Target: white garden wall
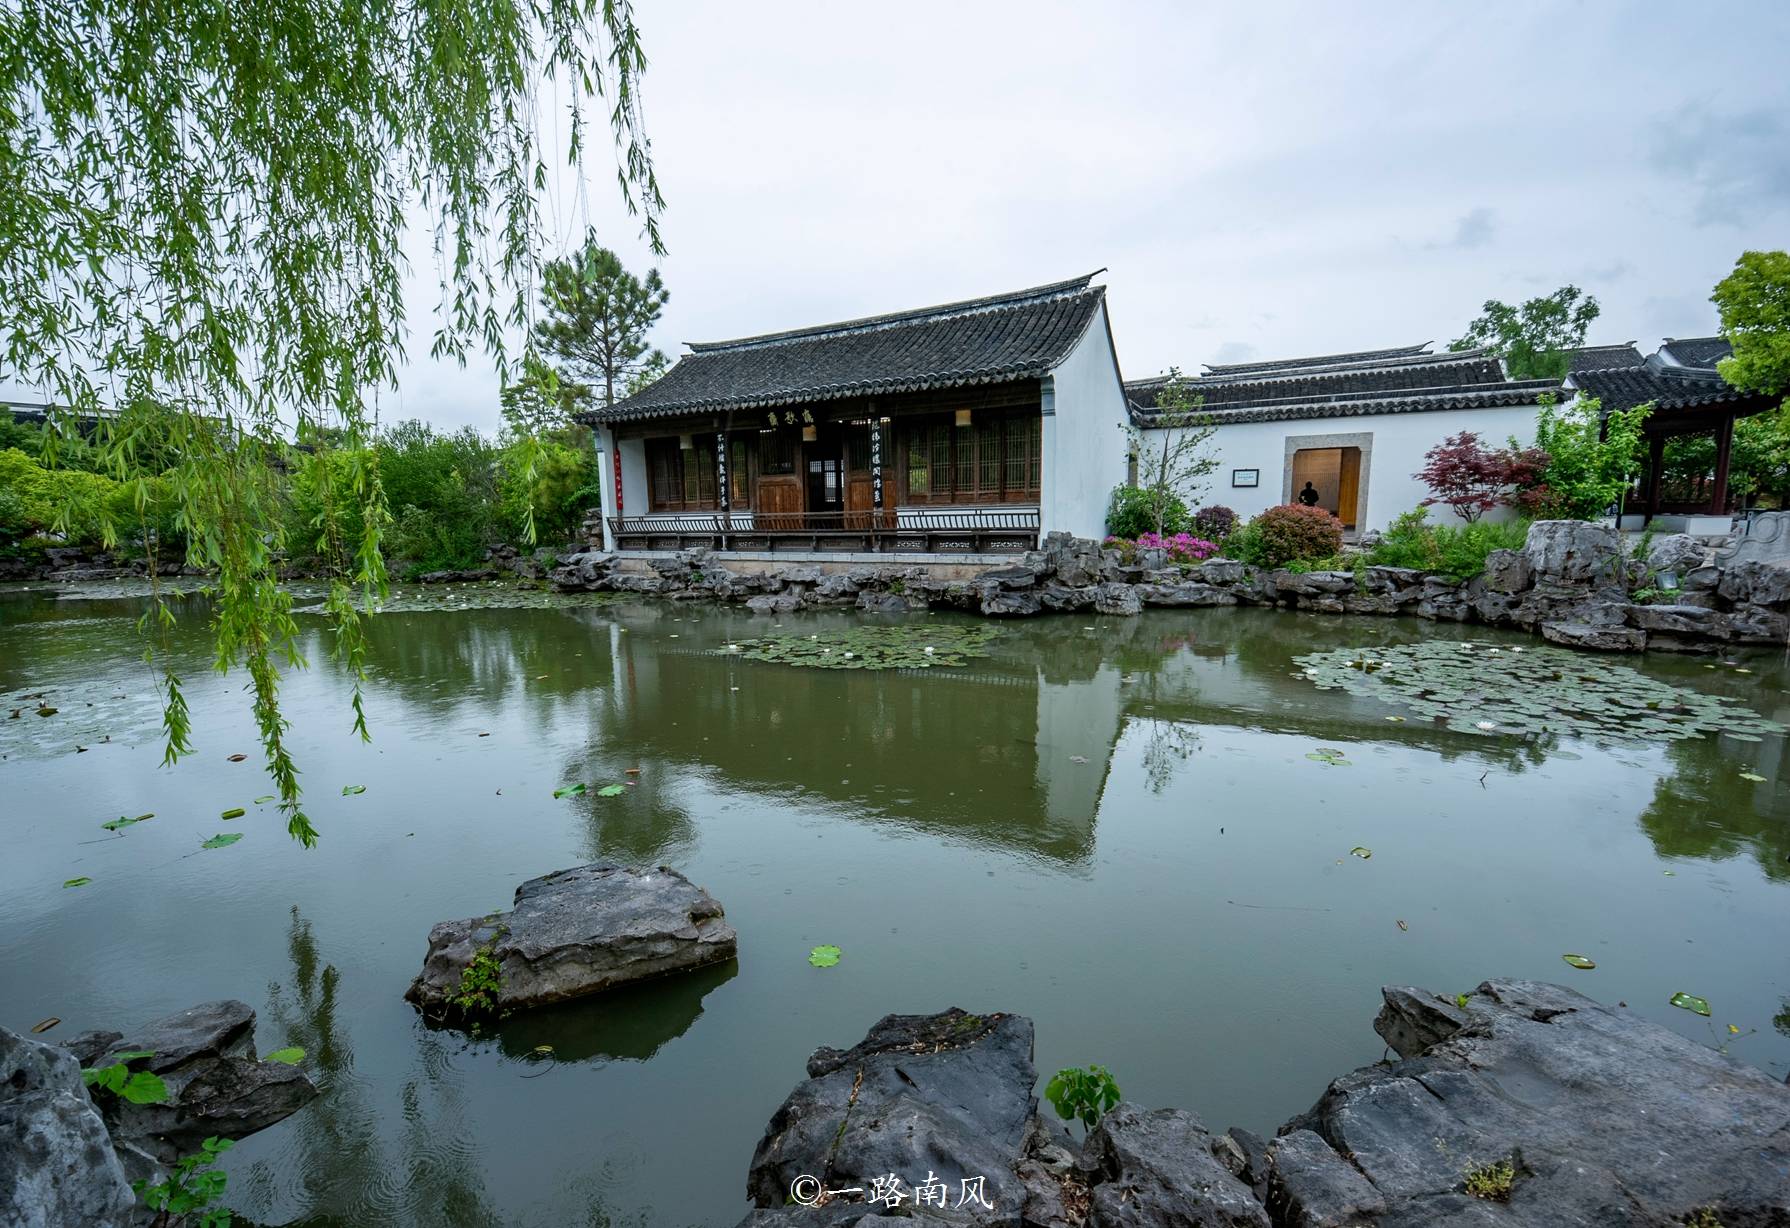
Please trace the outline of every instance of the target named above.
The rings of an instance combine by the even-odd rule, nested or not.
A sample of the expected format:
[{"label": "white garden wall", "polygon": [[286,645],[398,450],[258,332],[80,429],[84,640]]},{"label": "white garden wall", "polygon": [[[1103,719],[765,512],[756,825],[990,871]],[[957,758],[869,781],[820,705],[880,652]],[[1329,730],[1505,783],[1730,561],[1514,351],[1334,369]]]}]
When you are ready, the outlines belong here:
[{"label": "white garden wall", "polygon": [[[1463,429],[1476,432],[1488,446],[1503,446],[1512,435],[1525,445],[1534,441],[1537,405],[1432,411],[1226,424],[1216,427],[1210,445],[1221,462],[1192,506],[1225,505],[1245,519],[1292,498],[1292,456],[1298,448],[1361,447],[1360,488],[1362,503],[1357,525],[1360,530],[1384,530],[1397,515],[1415,508],[1430,492],[1415,475],[1423,467],[1425,452]],[[1259,470],[1259,485],[1253,488],[1233,486],[1234,470]],[[1431,520],[1447,523],[1458,520],[1449,509],[1437,505],[1430,509]]]},{"label": "white garden wall", "polygon": [[1126,481],[1128,409],[1114,351],[1105,305],[1102,301],[1078,343],[1045,381],[1042,456],[1041,532],[1066,531],[1082,537],[1103,537],[1105,514],[1112,489]]}]

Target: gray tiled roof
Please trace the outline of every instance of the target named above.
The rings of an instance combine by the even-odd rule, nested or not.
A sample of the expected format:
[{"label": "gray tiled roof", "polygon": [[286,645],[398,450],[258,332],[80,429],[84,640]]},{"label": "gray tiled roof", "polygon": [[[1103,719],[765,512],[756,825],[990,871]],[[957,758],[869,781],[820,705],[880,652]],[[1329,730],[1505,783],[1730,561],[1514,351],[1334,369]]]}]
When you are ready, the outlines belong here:
[{"label": "gray tiled roof", "polygon": [[1429,343],[1419,345],[1378,350],[1353,352],[1313,357],[1227,364],[1203,364],[1206,371],[1214,375],[1235,375],[1277,372],[1296,367],[1313,367],[1383,361],[1391,359],[1419,356],[1426,350]]},{"label": "gray tiled roof", "polygon": [[1587,394],[1598,397],[1605,410],[1616,411],[1651,402],[1659,409],[1666,410],[1751,402],[1759,399],[1756,394],[1737,389],[1712,372],[1658,366],[1651,363],[1627,368],[1579,373],[1574,379]]},{"label": "gray tiled roof", "polygon": [[678,413],[740,409],[933,388],[945,388],[1041,377],[1064,360],[1089,326],[1105,293],[1090,275],[1007,294],[725,342],[697,343],[659,380],[613,406],[581,413],[578,419],[590,424],[637,420]]},{"label": "gray tiled roof", "polygon": [[[1534,404],[1542,393],[1559,391],[1559,380],[1508,381],[1498,358],[1484,348],[1429,354],[1420,346],[1226,368],[1186,381],[1188,391],[1201,398],[1200,413],[1218,424]],[[1127,382],[1125,388],[1135,418],[1147,425],[1154,416],[1156,397],[1166,377]]]},{"label": "gray tiled roof", "polygon": [[1569,351],[1569,373],[1575,376],[1581,372],[1640,366],[1645,360],[1633,342],[1614,345],[1588,346]]},{"label": "gray tiled roof", "polygon": [[1725,337],[1711,337],[1676,339],[1667,339],[1661,349],[1678,362],[1688,367],[1714,369],[1718,361],[1731,355],[1732,347]]}]

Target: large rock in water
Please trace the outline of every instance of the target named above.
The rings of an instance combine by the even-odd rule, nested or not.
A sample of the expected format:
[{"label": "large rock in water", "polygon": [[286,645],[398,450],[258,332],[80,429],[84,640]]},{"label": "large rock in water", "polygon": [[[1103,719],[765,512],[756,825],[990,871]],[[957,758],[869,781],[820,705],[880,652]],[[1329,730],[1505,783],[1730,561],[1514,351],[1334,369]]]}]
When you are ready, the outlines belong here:
[{"label": "large rock in water", "polygon": [[254,1010],[239,1000],[221,1000],[198,1005],[146,1024],[127,1037],[115,1032],[85,1033],[70,1039],[68,1047],[83,1065],[101,1067],[115,1063],[122,1052],[148,1052],[148,1057],[129,1059],[128,1068],[158,1074],[169,1091],[166,1101],[137,1105],[109,1095],[100,1096],[101,1109],[113,1143],[133,1178],[146,1176],[149,1163],[171,1164],[178,1156],[196,1152],[204,1138],[215,1136],[238,1140],[283,1120],[318,1095],[318,1089],[298,1066],[256,1058]]},{"label": "large rock in water", "polygon": [[10,1228],[124,1228],[136,1201],[102,1120],[84,1088],[78,1061],[66,1051],[0,1028],[0,1223]]},{"label": "large rock in water", "polygon": [[[970,1015],[956,1008],[931,1016],[886,1016],[849,1050],[818,1049],[807,1063],[808,1076],[776,1111],[754,1153],[747,1182],[747,1194],[760,1209],[784,1208],[797,1177],[811,1176],[829,1191],[856,1188],[866,1192],[839,1197],[826,1218],[799,1205],[784,1213],[768,1210],[747,1218],[747,1224],[873,1223],[861,1216],[895,1210],[886,1204],[865,1205],[876,1179],[896,1176],[900,1184],[899,1213],[954,1223],[1019,1225],[1026,1190],[1015,1170],[1025,1151],[1034,1112],[1033,1028],[1030,1019],[1010,1014]],[[930,1178],[945,1185],[947,1208],[918,1205],[913,1190]],[[959,1205],[965,1182],[980,1177],[985,1198]]]},{"label": "large rock in water", "polygon": [[496,1008],[499,1012],[569,999],[653,977],[693,969],[736,957],[738,936],[715,899],[675,870],[591,864],[558,871],[526,882],[517,888],[512,911],[437,924],[431,931],[424,968],[404,996],[429,1012],[449,1013],[465,972],[479,952],[489,949],[499,968]]},{"label": "large rock in water", "polygon": [[[1287,1125],[1270,1149],[1270,1209],[1277,1225],[1369,1224],[1384,1228],[1456,1224],[1549,1228],[1558,1225],[1677,1225],[1708,1222],[1736,1228],[1790,1223],[1790,1090],[1763,1072],[1620,1009],[1610,1009],[1562,986],[1500,979],[1483,983],[1463,1007],[1422,990],[1388,988],[1377,1028],[1405,1060],[1362,1069],[1335,1081],[1308,1113]],[[1469,1168],[1510,1162],[1515,1178],[1506,1202],[1487,1202],[1464,1192]]]}]

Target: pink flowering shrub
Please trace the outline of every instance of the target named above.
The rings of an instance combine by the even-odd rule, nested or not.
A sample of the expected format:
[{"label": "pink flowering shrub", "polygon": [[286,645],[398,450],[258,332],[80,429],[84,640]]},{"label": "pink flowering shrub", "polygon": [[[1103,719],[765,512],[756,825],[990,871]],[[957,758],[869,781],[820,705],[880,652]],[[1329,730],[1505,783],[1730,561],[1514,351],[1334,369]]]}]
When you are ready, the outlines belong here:
[{"label": "pink flowering shrub", "polygon": [[1140,550],[1159,549],[1166,551],[1169,563],[1187,564],[1200,562],[1217,554],[1220,547],[1215,543],[1184,532],[1168,535],[1146,532],[1133,539],[1108,537],[1102,543],[1105,548],[1117,550],[1127,563],[1133,561]]}]

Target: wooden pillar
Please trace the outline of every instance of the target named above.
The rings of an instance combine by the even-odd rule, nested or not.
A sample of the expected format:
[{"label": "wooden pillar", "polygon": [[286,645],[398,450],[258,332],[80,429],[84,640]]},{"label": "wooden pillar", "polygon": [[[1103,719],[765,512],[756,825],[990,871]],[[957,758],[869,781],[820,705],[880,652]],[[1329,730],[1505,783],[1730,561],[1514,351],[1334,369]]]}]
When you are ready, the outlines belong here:
[{"label": "wooden pillar", "polygon": [[1650,523],[1653,517],[1658,514],[1661,501],[1661,487],[1663,475],[1663,457],[1666,440],[1664,434],[1650,434],[1648,438],[1649,450],[1648,476],[1645,503],[1645,521]]},{"label": "wooden pillar", "polygon": [[1726,511],[1731,460],[1731,454],[1734,426],[1733,414],[1724,415],[1722,423],[1717,431],[1717,449],[1713,487],[1711,498],[1711,513],[1720,516]]}]

